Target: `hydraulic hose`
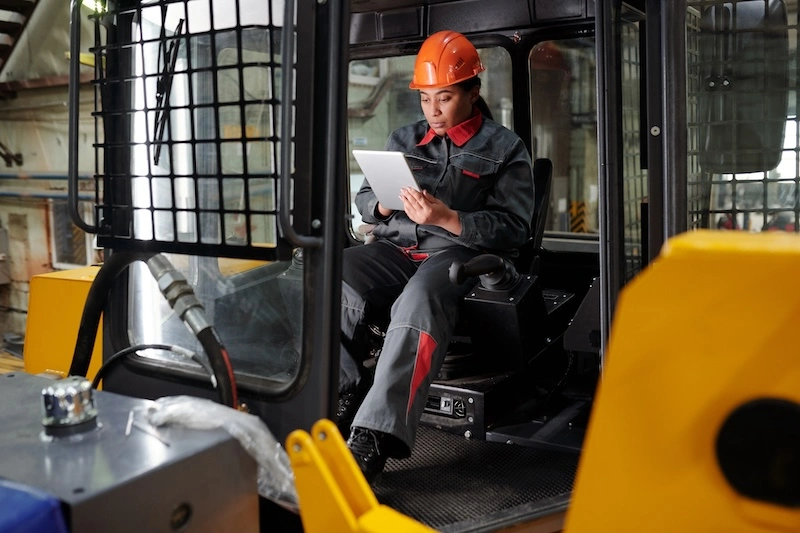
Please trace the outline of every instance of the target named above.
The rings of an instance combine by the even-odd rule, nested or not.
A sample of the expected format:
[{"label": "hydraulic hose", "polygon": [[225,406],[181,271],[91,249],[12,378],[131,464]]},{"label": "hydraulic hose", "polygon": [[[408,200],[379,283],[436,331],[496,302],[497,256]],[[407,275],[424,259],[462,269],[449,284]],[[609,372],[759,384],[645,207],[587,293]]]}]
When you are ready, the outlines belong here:
[{"label": "hydraulic hose", "polygon": [[106,297],[116,277],[133,262],[137,260],[145,261],[154,254],[150,253],[127,252],[118,252],[109,255],[103,263],[90,287],[84,307],[77,337],[74,353],[68,375],[86,376],[89,367],[101,316],[105,305]]},{"label": "hydraulic hose", "polygon": [[127,347],[116,353],[104,362],[97,372],[92,382],[92,388],[96,389],[109,371],[117,365],[129,355],[142,350],[158,350],[169,351],[173,353],[190,359],[198,364],[206,371],[210,378],[212,386],[216,389],[217,385],[216,379],[213,371],[208,361],[194,352],[177,345],[155,344],[141,344]]},{"label": "hydraulic hose", "polygon": [[197,337],[205,351],[217,382],[219,395],[223,404],[233,408],[238,408],[239,403],[237,390],[233,371],[229,356],[227,352],[213,327],[209,326],[198,333]]},{"label": "hydraulic hose", "polygon": [[181,273],[163,255],[159,254],[151,257],[146,261],[147,265],[158,284],[160,290],[175,312],[189,329],[198,339],[205,351],[217,382],[218,392],[226,406],[238,408],[238,398],[232,366],[227,352],[213,327],[207,319],[204,308],[196,296],[192,287]]},{"label": "hydraulic hose", "polygon": [[175,312],[198,339],[205,351],[217,383],[218,392],[223,404],[234,408],[238,407],[238,398],[233,370],[229,357],[216,332],[206,317],[204,308],[195,295],[193,289],[182,274],[161,254],[133,252],[118,252],[110,255],[101,267],[91,286],[85,303],[69,373],[71,375],[86,376],[94,347],[95,340],[107,296],[115,278],[134,261],[140,260],[146,263],[157,282],[160,290]]},{"label": "hydraulic hose", "polygon": [[90,386],[94,389],[98,387],[108,372],[127,356],[140,350],[150,349],[165,350],[171,350],[171,345],[159,344],[147,344],[143,345],[138,345],[130,346],[116,353],[101,365],[94,377]]}]

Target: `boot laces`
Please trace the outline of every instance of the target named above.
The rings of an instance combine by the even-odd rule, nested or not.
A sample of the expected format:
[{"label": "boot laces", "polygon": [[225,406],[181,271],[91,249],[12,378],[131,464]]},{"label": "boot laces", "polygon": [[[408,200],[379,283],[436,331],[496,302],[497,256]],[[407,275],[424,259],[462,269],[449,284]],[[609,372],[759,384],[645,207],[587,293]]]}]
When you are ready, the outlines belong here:
[{"label": "boot laces", "polygon": [[338,400],[337,417],[341,418],[346,414],[350,407],[355,397],[355,393],[349,392],[340,394]]},{"label": "boot laces", "polygon": [[380,455],[379,444],[379,440],[376,434],[371,430],[360,428],[354,429],[353,434],[348,444],[353,453],[366,458],[375,455]]}]

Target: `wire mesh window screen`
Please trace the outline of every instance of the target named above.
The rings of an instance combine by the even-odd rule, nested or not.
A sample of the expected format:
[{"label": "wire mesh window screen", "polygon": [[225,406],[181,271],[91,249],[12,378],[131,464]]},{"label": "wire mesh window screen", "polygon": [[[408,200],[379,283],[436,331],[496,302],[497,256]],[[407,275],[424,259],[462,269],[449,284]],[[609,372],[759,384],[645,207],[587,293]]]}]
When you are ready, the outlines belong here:
[{"label": "wire mesh window screen", "polygon": [[710,175],[704,175],[700,167],[699,154],[699,145],[700,141],[698,107],[697,96],[700,92],[700,63],[697,36],[700,30],[699,25],[699,10],[695,8],[687,8],[686,29],[688,37],[686,41],[687,67],[687,86],[688,98],[686,107],[688,132],[687,139],[687,197],[688,229],[708,228],[709,208],[712,180]]},{"label": "wire mesh window screen", "polygon": [[[288,259],[291,247],[279,238],[278,221],[281,126],[281,84],[284,73],[280,45],[283,22],[283,2],[247,0],[161,0],[108,9],[95,17],[96,34],[108,32],[105,46],[99,37],[93,50],[97,65],[95,86],[99,105],[95,114],[96,130],[103,132],[96,143],[97,171],[104,188],[104,199],[98,210],[102,221],[101,244],[114,248],[267,259]],[[291,136],[293,158],[289,163],[294,173],[294,127]]]},{"label": "wire mesh window screen", "polygon": [[628,22],[620,27],[622,52],[621,56],[622,104],[622,143],[623,215],[623,228],[625,261],[626,265],[625,272],[626,281],[631,279],[642,269],[642,205],[647,199],[648,193],[647,184],[647,171],[642,168],[641,154],[642,150],[640,135],[641,113],[640,99],[641,77],[641,55],[638,22]]},{"label": "wire mesh window screen", "polygon": [[774,230],[798,232],[798,184],[800,180],[800,147],[798,143],[797,94],[797,60],[796,48],[798,28],[797,0],[742,0],[732,1],[687,1],[687,35],[688,209],[690,228],[740,229],[753,232]]}]

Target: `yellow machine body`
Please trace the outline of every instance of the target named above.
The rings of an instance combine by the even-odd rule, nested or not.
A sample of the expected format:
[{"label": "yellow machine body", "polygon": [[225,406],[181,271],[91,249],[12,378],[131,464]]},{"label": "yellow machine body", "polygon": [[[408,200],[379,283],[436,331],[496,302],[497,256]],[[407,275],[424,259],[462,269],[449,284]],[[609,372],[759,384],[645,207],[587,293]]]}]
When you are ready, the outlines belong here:
[{"label": "yellow machine body", "polygon": [[611,531],[677,532],[682,531],[727,532],[800,531],[800,510],[744,498],[729,485],[718,464],[714,447],[718,433],[728,414],[747,401],[765,397],[800,402],[800,360],[797,356],[797,325],[800,318],[800,293],[794,280],[800,275],[800,235],[698,231],[678,236],[667,243],[660,256],[622,292],[613,324],[603,377],[595,402],[566,524],[567,533]]},{"label": "yellow machine body", "polygon": [[[86,267],[32,276],[30,283],[29,305],[24,348],[24,359],[25,371],[32,374],[47,372],[66,376],[70,366],[85,302],[90,288],[100,267],[96,266]],[[100,322],[87,377],[92,380],[102,363],[102,321]]]}]

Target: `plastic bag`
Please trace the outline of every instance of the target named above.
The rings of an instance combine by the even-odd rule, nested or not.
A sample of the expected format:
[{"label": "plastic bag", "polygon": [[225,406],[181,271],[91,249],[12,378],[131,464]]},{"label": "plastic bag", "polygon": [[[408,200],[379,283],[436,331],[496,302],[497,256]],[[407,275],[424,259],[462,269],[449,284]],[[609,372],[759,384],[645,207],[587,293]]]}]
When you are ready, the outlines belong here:
[{"label": "plastic bag", "polygon": [[258,494],[296,513],[298,512],[298,501],[293,472],[288,456],[283,448],[260,418],[205,399],[188,396],[171,396],[157,399],[147,413],[148,420],[153,426],[174,425],[195,429],[209,429],[222,428],[239,441],[248,454],[254,458],[258,465]]}]

